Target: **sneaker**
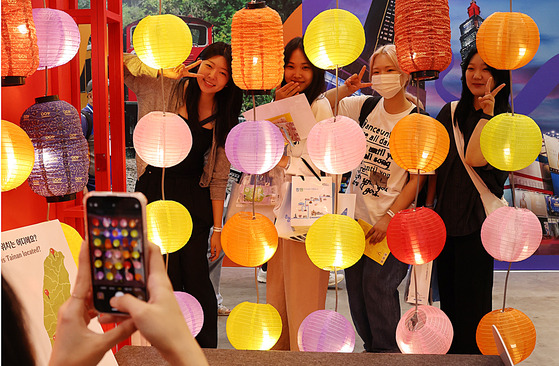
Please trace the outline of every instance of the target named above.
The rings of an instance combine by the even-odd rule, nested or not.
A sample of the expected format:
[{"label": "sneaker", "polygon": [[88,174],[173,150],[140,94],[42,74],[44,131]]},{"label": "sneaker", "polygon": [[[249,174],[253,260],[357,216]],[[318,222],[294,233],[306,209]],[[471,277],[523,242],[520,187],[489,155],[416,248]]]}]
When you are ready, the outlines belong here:
[{"label": "sneaker", "polygon": [[[334,288],[336,284],[336,278],[334,272],[331,271],[329,275],[329,279],[328,286],[330,288]],[[337,281],[338,285],[344,278],[344,275],[339,273],[337,275]]]},{"label": "sneaker", "polygon": [[221,304],[219,305],[218,306],[218,316],[228,316],[231,312],[232,311],[225,306]]},{"label": "sneaker", "polygon": [[257,276],[257,281],[261,283],[266,283],[267,273],[268,272],[261,269],[263,268],[259,268]]}]

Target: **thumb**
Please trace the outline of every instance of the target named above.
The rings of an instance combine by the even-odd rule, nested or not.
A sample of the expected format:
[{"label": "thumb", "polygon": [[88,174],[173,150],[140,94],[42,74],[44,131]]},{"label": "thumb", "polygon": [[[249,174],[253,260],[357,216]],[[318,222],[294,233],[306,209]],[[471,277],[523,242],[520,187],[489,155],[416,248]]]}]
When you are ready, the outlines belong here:
[{"label": "thumb", "polygon": [[110,305],[114,308],[121,312],[129,314],[133,317],[133,315],[141,312],[149,305],[144,301],[140,300],[130,294],[126,294],[118,297],[114,297],[110,299]]}]

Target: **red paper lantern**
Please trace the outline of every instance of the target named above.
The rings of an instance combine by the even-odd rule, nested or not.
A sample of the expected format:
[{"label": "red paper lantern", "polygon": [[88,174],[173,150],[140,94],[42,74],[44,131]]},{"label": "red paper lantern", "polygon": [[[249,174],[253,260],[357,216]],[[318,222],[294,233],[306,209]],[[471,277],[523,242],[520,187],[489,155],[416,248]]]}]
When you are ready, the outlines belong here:
[{"label": "red paper lantern", "polygon": [[387,232],[387,242],[392,254],[401,262],[413,265],[426,263],[432,261],[439,255],[443,248],[446,240],[446,229],[443,221],[437,213],[430,209],[420,207],[415,209],[402,210],[393,217],[389,224]]}]

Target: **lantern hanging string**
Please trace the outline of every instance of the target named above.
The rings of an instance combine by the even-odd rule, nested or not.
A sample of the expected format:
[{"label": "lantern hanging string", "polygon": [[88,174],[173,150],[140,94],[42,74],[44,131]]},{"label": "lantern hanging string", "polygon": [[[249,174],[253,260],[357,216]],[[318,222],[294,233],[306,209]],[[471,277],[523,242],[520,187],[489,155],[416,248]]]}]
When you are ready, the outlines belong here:
[{"label": "lantern hanging string", "polygon": [[258,286],[257,275],[258,267],[254,267],[255,273],[255,285],[256,289],[257,299],[256,303],[258,304],[259,302],[259,290]]},{"label": "lantern hanging string", "polygon": [[505,280],[504,290],[503,301],[503,306],[501,310],[501,312],[503,312],[505,311],[506,297],[508,281],[509,276],[511,268],[512,262],[509,262],[509,264],[506,277]]},{"label": "lantern hanging string", "polygon": [[335,287],[335,312],[337,312],[338,306],[338,281],[337,270],[335,266],[334,266],[333,270],[334,269]]},{"label": "lantern hanging string", "polygon": [[509,79],[510,85],[511,103],[511,113],[513,117],[514,115],[514,100],[513,93],[512,76],[512,70],[509,70]]},{"label": "lantern hanging string", "polygon": [[161,15],[162,11],[162,0],[159,0],[159,15]]},{"label": "lantern hanging string", "polygon": [[[161,88],[162,92],[163,110],[163,117],[165,117],[166,109],[166,103],[164,89],[164,85],[163,68],[161,68]],[[165,200],[164,188],[165,168],[164,166],[162,169],[162,178],[161,182],[162,196],[162,200]],[[160,15],[161,13],[161,0],[160,2]],[[163,153],[165,153],[165,149],[163,149]]]},{"label": "lantern hanging string", "polygon": [[[417,208],[417,204],[419,191],[420,179],[420,171],[418,168],[417,172],[418,178],[417,180],[416,193],[415,197],[413,210],[415,211]],[[418,96],[419,96],[419,82],[420,81],[416,80],[416,101],[417,113],[419,114],[420,112]]]},{"label": "lantern hanging string", "polygon": [[[255,200],[257,184],[257,179],[258,175],[256,174],[254,177],[253,191],[252,198],[252,219],[255,220]],[[255,122],[256,120],[256,114],[255,95],[253,90],[252,94],[253,110],[253,116]]]},{"label": "lantern hanging string", "polygon": [[336,117],[338,114],[338,105],[339,99],[338,90],[339,86],[338,73],[338,66],[337,64],[335,70],[336,86],[336,90],[335,107],[334,116]]},{"label": "lantern hanging string", "polygon": [[412,270],[414,278],[415,301],[415,308],[414,315],[410,318],[411,324],[413,328],[411,329],[415,330],[415,328],[418,322],[418,297],[417,282],[417,278],[415,265],[412,265]]},{"label": "lantern hanging string", "polygon": [[48,68],[49,67],[45,66],[45,98],[48,94]]},{"label": "lantern hanging string", "polygon": [[161,186],[162,194],[162,200],[165,200],[164,185],[165,171],[165,167],[163,167],[162,170]]}]

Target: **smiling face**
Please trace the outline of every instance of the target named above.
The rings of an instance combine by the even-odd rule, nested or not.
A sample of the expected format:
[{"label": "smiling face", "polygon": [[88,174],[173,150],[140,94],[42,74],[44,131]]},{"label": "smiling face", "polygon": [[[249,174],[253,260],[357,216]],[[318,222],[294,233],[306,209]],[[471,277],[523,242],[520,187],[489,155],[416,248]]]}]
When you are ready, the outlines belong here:
[{"label": "smiling face", "polygon": [[[467,67],[465,74],[466,83],[468,88],[472,94],[476,97],[481,97],[485,95],[486,86],[488,79],[492,77],[490,70],[483,60],[479,54],[475,54],[471,59]],[[493,85],[489,85],[492,91],[494,87],[494,81]]]},{"label": "smiling face", "polygon": [[401,74],[400,72],[388,56],[384,54],[378,54],[374,59],[370,66],[371,75],[388,74]]},{"label": "smiling face", "polygon": [[293,82],[298,83],[300,88],[299,91],[302,92],[310,85],[313,79],[313,73],[310,62],[309,62],[304,54],[301,49],[295,49],[291,55],[289,62],[285,65],[284,74],[285,79],[286,83]]},{"label": "smiling face", "polygon": [[206,60],[203,60],[199,67],[197,80],[202,93],[214,94],[222,90],[228,84],[230,73],[226,58],[222,56],[214,56]]}]

